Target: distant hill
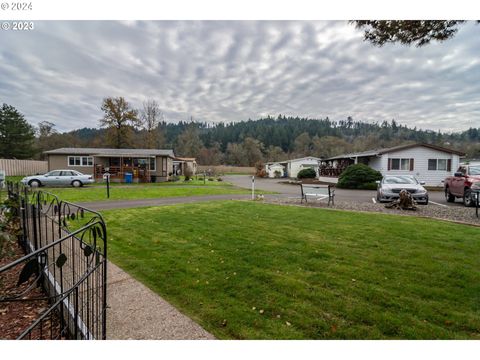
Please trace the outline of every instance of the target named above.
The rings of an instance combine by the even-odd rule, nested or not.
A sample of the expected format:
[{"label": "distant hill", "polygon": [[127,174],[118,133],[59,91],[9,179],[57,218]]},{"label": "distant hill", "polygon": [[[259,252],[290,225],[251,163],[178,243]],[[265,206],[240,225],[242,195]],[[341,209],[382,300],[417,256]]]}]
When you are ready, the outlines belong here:
[{"label": "distant hill", "polygon": [[[272,160],[274,151],[277,156],[315,155],[319,156],[332,155],[345,151],[361,151],[375,148],[392,146],[407,142],[424,142],[454,148],[466,152],[469,158],[480,157],[480,128],[472,128],[461,132],[451,133],[413,128],[400,124],[395,121],[374,123],[355,121],[351,117],[341,121],[333,121],[328,118],[320,119],[313,119],[294,117],[288,117],[280,115],[276,118],[270,117],[233,123],[220,123],[215,125],[199,122],[160,123],[158,130],[162,140],[159,146],[173,148],[176,153],[182,154],[182,146],[179,142],[179,135],[190,129],[197,134],[204,146],[205,153],[212,148],[219,153],[215,162],[220,161],[228,163],[230,159],[228,155],[234,148],[228,144],[241,144],[248,138],[258,139],[263,160]],[[83,128],[58,135],[63,137],[76,146],[92,146],[96,147],[105,146],[105,129]],[[142,138],[145,133],[141,130],[135,130],[134,135],[133,147],[141,148],[143,144]],[[200,149],[199,153],[183,155],[200,156]],[[230,161],[237,166],[239,160]],[[208,159],[203,161],[214,161]]]}]

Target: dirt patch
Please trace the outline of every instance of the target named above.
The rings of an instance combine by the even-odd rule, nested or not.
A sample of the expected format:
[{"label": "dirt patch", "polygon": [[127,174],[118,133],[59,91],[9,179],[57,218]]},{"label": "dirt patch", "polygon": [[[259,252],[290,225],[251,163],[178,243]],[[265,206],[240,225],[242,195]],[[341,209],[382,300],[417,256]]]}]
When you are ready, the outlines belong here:
[{"label": "dirt patch", "polygon": [[[42,288],[35,286],[17,301],[0,301],[0,339],[10,340],[18,338],[22,333],[26,329],[35,322],[35,321],[49,306],[48,300],[28,300],[38,298],[45,298],[45,294]],[[32,285],[33,279],[16,287],[23,264],[21,264],[3,273],[0,280],[0,298],[6,298],[22,292]],[[58,316],[52,313],[42,324],[41,328],[37,327],[28,338],[36,340],[43,339],[58,338],[60,333],[60,322]],[[15,242],[9,244],[5,250],[4,255],[0,260],[0,268],[16,260],[24,255],[22,250],[18,244]]]}]

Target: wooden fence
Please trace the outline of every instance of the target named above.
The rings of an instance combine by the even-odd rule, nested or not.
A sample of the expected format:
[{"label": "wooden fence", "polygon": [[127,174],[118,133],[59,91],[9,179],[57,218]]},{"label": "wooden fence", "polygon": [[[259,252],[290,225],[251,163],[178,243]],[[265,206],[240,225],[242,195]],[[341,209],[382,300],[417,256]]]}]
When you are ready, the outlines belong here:
[{"label": "wooden fence", "polygon": [[48,171],[48,162],[46,161],[27,160],[7,159],[0,159],[0,170],[6,171],[6,176],[22,176],[33,175],[39,173],[44,173]]},{"label": "wooden fence", "polygon": [[203,173],[205,171],[209,171],[209,169],[211,169],[215,171],[215,173],[219,174],[232,173],[243,174],[247,174],[251,175],[255,174],[255,167],[241,167],[237,166],[217,165],[199,165],[197,168],[197,174]]}]

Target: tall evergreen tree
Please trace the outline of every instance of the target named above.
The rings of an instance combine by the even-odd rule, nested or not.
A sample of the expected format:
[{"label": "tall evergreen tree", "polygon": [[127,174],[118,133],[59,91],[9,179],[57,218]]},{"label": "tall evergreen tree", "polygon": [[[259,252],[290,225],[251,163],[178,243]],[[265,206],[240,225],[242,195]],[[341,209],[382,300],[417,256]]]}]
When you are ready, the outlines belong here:
[{"label": "tall evergreen tree", "polygon": [[35,134],[34,129],[25,119],[23,115],[18,110],[11,106],[4,103],[0,111],[0,158],[10,158],[25,159],[32,158],[35,152],[34,145],[34,138]]}]

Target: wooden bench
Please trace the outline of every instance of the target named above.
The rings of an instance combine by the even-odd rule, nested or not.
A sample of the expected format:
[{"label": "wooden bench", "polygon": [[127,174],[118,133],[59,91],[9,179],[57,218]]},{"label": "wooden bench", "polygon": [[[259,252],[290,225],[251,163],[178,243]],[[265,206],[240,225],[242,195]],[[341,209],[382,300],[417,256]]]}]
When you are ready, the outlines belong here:
[{"label": "wooden bench", "polygon": [[334,195],[335,197],[334,190],[335,192],[334,186],[330,185],[305,184],[304,184],[300,184],[301,190],[301,204],[305,200],[307,203],[307,197],[315,197],[316,200],[322,200],[328,198],[328,205],[330,205],[330,201],[334,206]]}]

